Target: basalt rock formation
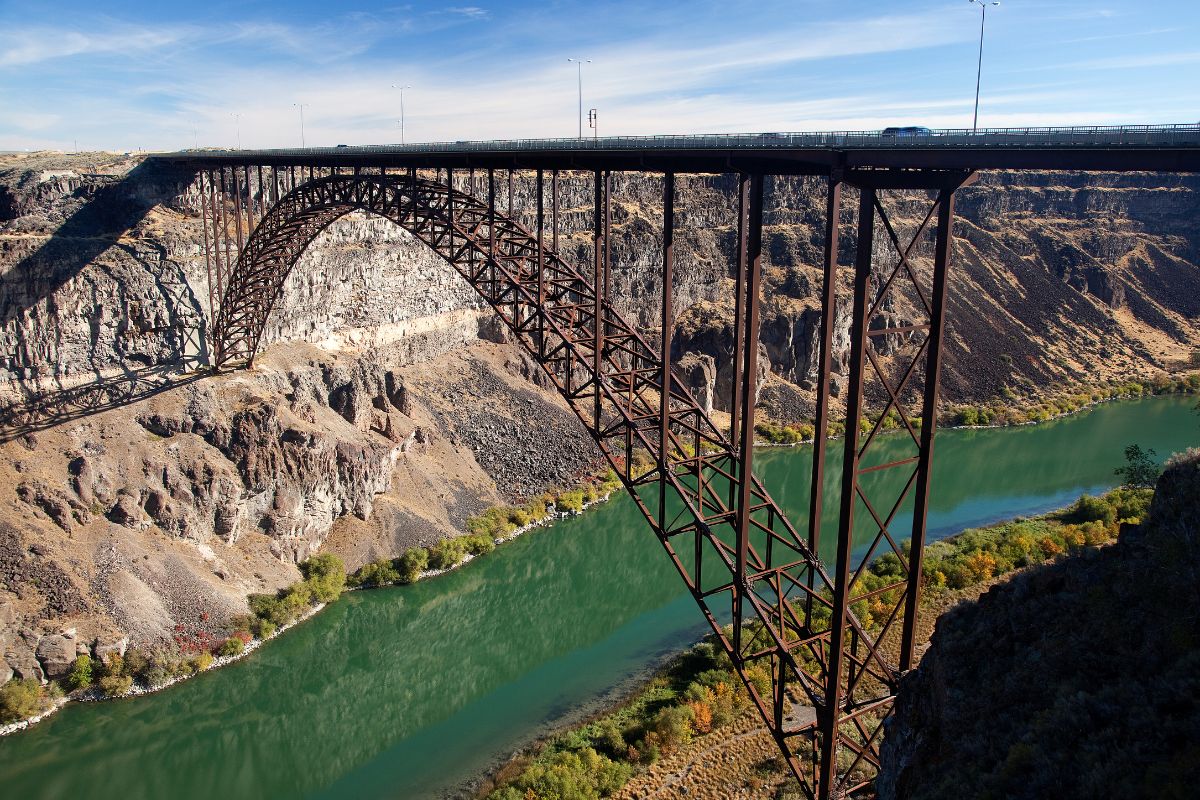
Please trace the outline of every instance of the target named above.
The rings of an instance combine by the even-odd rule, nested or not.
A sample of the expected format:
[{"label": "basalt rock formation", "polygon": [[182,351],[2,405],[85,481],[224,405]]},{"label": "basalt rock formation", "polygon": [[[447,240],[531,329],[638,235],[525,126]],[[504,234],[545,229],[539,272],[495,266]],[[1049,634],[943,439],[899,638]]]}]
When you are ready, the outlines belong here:
[{"label": "basalt rock formation", "polygon": [[902,680],[893,719],[887,724],[877,787],[881,800],[954,797],[1081,798],[1112,796],[1139,798],[1181,798],[1193,796],[1200,772],[1196,741],[1200,726],[1200,617],[1200,591],[1196,565],[1200,560],[1200,450],[1174,457],[1159,482],[1148,518],[1139,526],[1125,527],[1117,544],[1028,571],[942,616],[919,668]]},{"label": "basalt rock formation", "polygon": [[[0,655],[21,675],[42,675],[62,654],[66,629],[80,648],[160,641],[177,626],[194,628],[242,610],[245,593],[272,589],[296,579],[295,562],[322,547],[344,555],[350,567],[460,532],[468,515],[577,480],[597,463],[597,452],[533,363],[515,347],[460,278],[412,236],[377,218],[352,213],[319,235],[287,280],[254,371],[205,377],[212,297],[201,246],[199,203],[189,176],[156,161],[103,154],[33,154],[0,160],[0,570]],[[1192,230],[1200,212],[1200,180],[1164,176],[996,173],[960,194],[944,385],[951,401],[987,399],[1003,390],[1034,394],[1055,382],[1152,372],[1189,357],[1200,342],[1200,294],[1189,291],[1200,275],[1200,242]],[[768,181],[759,393],[763,413],[785,422],[810,416],[819,347],[823,184],[799,178]],[[674,352],[683,378],[715,412],[727,409],[732,377],[734,186],[729,177],[687,176],[678,182]],[[651,174],[614,176],[614,288],[616,305],[654,337],[660,314],[661,183]],[[591,176],[562,176],[560,252],[585,264],[591,263]],[[849,322],[848,283],[835,310],[834,396],[844,387]],[[902,194],[891,202],[899,229],[915,229],[928,198]],[[533,184],[516,179],[513,214],[532,226]],[[855,237],[848,217],[842,221],[843,264]],[[900,303],[887,306],[890,321],[903,324],[907,309]],[[905,342],[888,336],[881,344],[890,353]]]}]

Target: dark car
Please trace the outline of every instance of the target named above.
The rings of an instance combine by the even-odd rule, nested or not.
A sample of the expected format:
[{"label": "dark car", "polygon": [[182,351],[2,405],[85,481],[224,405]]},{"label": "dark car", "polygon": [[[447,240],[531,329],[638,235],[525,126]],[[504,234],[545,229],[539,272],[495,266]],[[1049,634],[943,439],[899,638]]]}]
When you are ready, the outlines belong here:
[{"label": "dark car", "polygon": [[884,129],[880,134],[885,137],[904,137],[927,136],[932,135],[932,130],[926,127],[920,126],[906,126],[904,127],[889,127]]}]

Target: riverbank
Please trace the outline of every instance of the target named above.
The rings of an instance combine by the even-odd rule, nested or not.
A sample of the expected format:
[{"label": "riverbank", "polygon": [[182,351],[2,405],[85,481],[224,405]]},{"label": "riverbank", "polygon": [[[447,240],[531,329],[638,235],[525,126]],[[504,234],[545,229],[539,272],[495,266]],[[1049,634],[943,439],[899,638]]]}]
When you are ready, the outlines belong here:
[{"label": "riverbank", "polygon": [[[748,790],[755,796],[789,797],[794,788],[728,659],[710,637],[675,658],[625,701],[584,724],[564,729],[526,749],[482,782],[477,797],[489,800],[538,800],[564,790],[585,796],[629,798],[713,798]],[[967,531],[928,545],[924,570],[927,583],[917,651],[923,652],[938,617],[945,611],[1028,568],[1111,544],[1124,524],[1136,524],[1149,508],[1151,489],[1116,489],[1100,497],[1084,496],[1067,508],[1048,514]],[[885,583],[895,580],[896,559],[881,558],[872,564],[864,580]],[[869,607],[855,610],[868,628],[875,626]],[[767,684],[769,677],[752,675],[750,679]]]},{"label": "riverbank", "polygon": [[[1123,380],[1115,380],[1100,384],[1078,384],[1053,390],[1048,395],[1022,399],[1011,391],[995,398],[991,403],[976,405],[953,405],[939,415],[939,428],[1001,428],[1035,424],[1067,417],[1108,402],[1168,395],[1200,395],[1200,371],[1182,370],[1171,374]],[[811,421],[783,423],[766,420],[755,424],[756,446],[795,446],[815,443],[815,424]],[[897,411],[891,409],[879,424],[881,431],[894,431],[904,427]],[[834,421],[829,424],[829,437],[841,438],[845,431],[844,421]],[[877,417],[861,419],[860,426],[863,433],[869,433],[878,421]],[[917,431],[921,428],[920,414],[908,420]]]},{"label": "riverbank", "polygon": [[[499,546],[531,531],[580,514],[610,499],[621,485],[613,470],[585,479],[574,489],[546,493],[520,507],[497,507],[467,521],[468,535],[442,540],[430,548],[411,548],[395,559],[368,564],[349,574],[338,557],[327,554],[300,563],[306,579],[279,591],[276,595],[249,595],[250,614],[230,619],[225,637],[176,629],[173,649],[144,652],[129,648],[99,660],[85,654],[77,657],[69,680],[80,685],[65,688],[53,680],[43,685],[31,680],[13,679],[0,688],[0,738],[22,731],[47,719],[71,702],[91,703],[135,698],[160,692],[197,675],[235,663],[302,622],[312,618],[346,591],[407,585],[449,573]],[[307,575],[314,570],[320,573],[315,581]]]}]

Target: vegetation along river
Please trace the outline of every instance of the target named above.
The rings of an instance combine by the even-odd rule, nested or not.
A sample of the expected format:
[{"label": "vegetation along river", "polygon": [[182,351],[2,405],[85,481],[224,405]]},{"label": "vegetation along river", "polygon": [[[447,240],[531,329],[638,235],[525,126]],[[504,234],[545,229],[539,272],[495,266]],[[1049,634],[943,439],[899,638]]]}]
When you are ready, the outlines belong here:
[{"label": "vegetation along river", "polygon": [[[205,674],[147,698],[70,706],[40,725],[0,741],[0,785],[10,798],[176,798],[422,798],[439,796],[579,708],[595,701],[662,657],[705,633],[700,615],[631,501],[623,496],[586,514],[528,534],[453,573],[406,587],[352,593],[239,663]],[[1069,419],[1014,429],[944,431],[937,438],[930,530],[938,538],[968,527],[1063,506],[1083,492],[1098,492],[1117,483],[1114,473],[1129,442],[1156,449],[1160,457],[1200,442],[1200,418],[1191,412],[1195,398],[1164,397],[1105,405]],[[805,518],[811,449],[759,450],[756,467],[775,497],[798,525]],[[906,434],[890,434],[883,442],[888,454],[904,454]],[[830,475],[839,474],[841,442],[831,445]],[[831,563],[833,538],[826,535],[822,556]]]}]

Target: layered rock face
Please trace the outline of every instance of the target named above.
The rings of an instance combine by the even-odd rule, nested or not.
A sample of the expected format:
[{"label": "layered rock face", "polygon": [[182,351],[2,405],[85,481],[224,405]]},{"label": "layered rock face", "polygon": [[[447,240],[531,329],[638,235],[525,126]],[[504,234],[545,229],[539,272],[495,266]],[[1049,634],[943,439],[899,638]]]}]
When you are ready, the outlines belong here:
[{"label": "layered rock face", "polygon": [[[414,238],[383,220],[352,213],[321,233],[291,273],[264,335],[264,350],[253,371],[213,378],[188,371],[205,363],[211,301],[192,177],[155,162],[99,155],[10,157],[0,164],[0,514],[5,524],[0,550],[0,646],[30,672],[43,639],[73,629],[79,645],[162,640],[176,625],[197,626],[241,610],[245,593],[280,586],[296,578],[294,563],[323,546],[345,555],[350,567],[458,532],[469,514],[570,482],[596,463],[597,453],[539,371],[491,320],[467,284]],[[953,401],[992,397],[1003,388],[1033,393],[1056,381],[1145,372],[1187,357],[1200,341],[1196,292],[1198,245],[1191,227],[1200,212],[1197,180],[1144,176],[1032,175],[993,174],[960,195],[945,386]],[[789,422],[810,415],[819,346],[823,185],[814,179],[768,180],[759,397],[764,413]],[[687,176],[678,183],[674,348],[681,376],[715,412],[727,408],[732,381],[732,260],[736,235],[734,183],[729,177]],[[614,298],[621,311],[652,334],[660,315],[661,184],[656,176],[614,175]],[[560,252],[581,265],[592,264],[591,176],[566,174],[560,179]],[[849,333],[849,277],[843,274],[834,335],[835,395],[842,388]],[[901,234],[917,228],[928,198],[905,194],[888,201]],[[534,193],[528,176],[517,176],[512,212],[532,229]],[[855,234],[848,215],[841,221],[845,265]],[[887,305],[889,324],[903,324],[909,307]]]}]

